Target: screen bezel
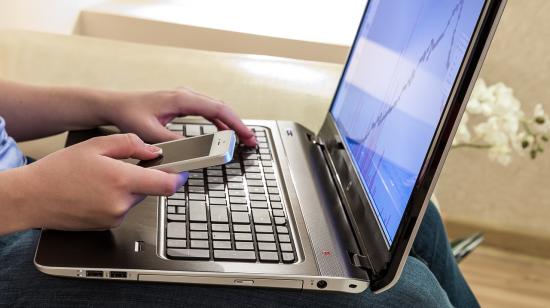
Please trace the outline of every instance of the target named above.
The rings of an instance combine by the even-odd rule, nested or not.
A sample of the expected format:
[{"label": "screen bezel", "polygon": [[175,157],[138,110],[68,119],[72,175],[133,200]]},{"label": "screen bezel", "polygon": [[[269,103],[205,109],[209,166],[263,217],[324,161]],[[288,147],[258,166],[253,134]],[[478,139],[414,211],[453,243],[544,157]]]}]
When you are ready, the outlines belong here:
[{"label": "screen bezel", "polygon": [[[373,281],[371,287],[375,290],[381,290],[394,283],[400,272],[426,208],[432,191],[446,155],[466,104],[467,98],[472,88],[500,16],[505,3],[505,0],[486,0],[452,89],[418,177],[392,244],[388,244],[373,206],[369,199],[343,140],[330,111],[328,113],[319,135],[324,142],[327,150],[328,160],[334,170],[340,193],[346,207],[346,211],[362,253],[368,256],[372,267],[370,270]],[[366,7],[353,44],[350,51],[329,110],[332,109],[345,75],[370,3]]]}]

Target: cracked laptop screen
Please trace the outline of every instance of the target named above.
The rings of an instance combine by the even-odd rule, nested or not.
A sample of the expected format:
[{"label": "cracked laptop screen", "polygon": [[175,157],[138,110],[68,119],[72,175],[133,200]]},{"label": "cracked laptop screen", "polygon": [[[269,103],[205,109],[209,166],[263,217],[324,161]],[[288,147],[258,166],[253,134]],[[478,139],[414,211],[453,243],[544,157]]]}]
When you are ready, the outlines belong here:
[{"label": "cracked laptop screen", "polygon": [[372,0],[369,4],[342,80],[334,100],[331,111],[365,189],[385,234],[388,244],[392,243],[414,186],[453,86],[484,4],[483,0],[404,0],[380,1]]}]

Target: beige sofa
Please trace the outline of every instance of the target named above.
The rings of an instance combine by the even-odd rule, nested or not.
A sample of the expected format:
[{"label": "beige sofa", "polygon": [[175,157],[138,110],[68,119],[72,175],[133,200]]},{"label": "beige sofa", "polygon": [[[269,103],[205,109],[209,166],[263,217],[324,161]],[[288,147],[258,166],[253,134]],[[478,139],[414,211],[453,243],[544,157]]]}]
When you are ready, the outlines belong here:
[{"label": "beige sofa", "polygon": [[[187,49],[163,47],[80,37],[18,31],[5,30],[0,32],[0,78],[44,85],[72,85],[124,90],[163,89],[186,86],[228,102],[243,118],[290,119],[301,123],[316,131],[321,125],[340,74],[341,65],[251,55],[219,53]],[[64,139],[63,135],[21,144],[26,154],[39,158],[61,147]]]}]

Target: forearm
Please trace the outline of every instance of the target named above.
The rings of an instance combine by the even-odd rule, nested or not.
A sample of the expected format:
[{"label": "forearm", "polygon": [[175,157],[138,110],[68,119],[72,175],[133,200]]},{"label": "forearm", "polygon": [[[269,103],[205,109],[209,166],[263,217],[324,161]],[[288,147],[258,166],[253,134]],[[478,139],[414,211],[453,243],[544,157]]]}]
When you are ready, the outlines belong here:
[{"label": "forearm", "polygon": [[39,138],[59,133],[64,131],[89,128],[111,123],[108,117],[113,100],[117,97],[116,92],[109,92],[98,90],[79,88],[45,87],[34,86],[0,80],[0,114],[6,121],[6,127],[9,134],[18,141],[22,141]]},{"label": "forearm", "polygon": [[0,225],[0,235],[30,229],[36,227],[32,221],[33,211],[29,207],[27,197],[24,189],[30,185],[24,177],[24,172],[23,167],[0,173],[0,195],[2,199],[0,203],[0,207],[2,223]]}]

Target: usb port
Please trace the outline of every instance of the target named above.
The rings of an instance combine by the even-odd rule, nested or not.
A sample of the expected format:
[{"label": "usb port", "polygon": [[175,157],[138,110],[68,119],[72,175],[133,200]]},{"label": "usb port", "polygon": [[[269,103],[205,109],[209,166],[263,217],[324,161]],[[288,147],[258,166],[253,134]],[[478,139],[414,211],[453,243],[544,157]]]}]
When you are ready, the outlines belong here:
[{"label": "usb port", "polygon": [[113,278],[127,278],[127,272],[117,271],[111,271],[110,273],[110,277]]},{"label": "usb port", "polygon": [[87,270],[86,273],[86,277],[94,277],[99,278],[103,277],[103,271],[97,271],[91,270]]}]

